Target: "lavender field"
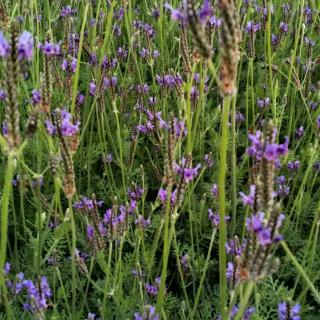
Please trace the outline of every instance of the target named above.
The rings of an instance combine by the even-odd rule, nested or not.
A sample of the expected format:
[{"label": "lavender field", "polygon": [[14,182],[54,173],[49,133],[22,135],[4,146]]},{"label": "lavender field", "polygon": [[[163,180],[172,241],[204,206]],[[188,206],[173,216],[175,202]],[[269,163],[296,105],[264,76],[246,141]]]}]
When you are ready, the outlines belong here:
[{"label": "lavender field", "polygon": [[320,315],[320,37],[320,0],[141,0],[0,0],[0,207],[0,319],[73,320],[194,320],[320,320]]}]

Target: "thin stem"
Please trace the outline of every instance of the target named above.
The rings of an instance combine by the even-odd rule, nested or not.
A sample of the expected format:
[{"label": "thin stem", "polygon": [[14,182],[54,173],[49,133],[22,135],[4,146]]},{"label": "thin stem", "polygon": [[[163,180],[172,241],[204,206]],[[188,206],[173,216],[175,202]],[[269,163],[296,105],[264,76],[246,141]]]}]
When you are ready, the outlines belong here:
[{"label": "thin stem", "polygon": [[318,303],[320,303],[320,294],[304,270],[290,250],[286,243],[283,241],[281,241],[281,244],[287,255],[294,265],[296,269],[301,276],[304,280],[306,284],[312,292],[314,295],[314,296]]},{"label": "thin stem", "polygon": [[227,240],[227,230],[225,221],[226,209],[226,204],[225,187],[226,183],[227,161],[228,139],[228,119],[230,107],[231,97],[226,96],[228,97],[224,97],[223,103],[222,118],[221,129],[220,148],[219,152],[220,156],[218,177],[219,199],[220,228],[219,231],[219,260],[220,282],[220,310],[223,320],[227,319],[226,318],[226,309],[225,309],[227,298],[227,291],[226,268],[226,259],[225,244]]},{"label": "thin stem", "polygon": [[12,181],[14,173],[14,163],[15,159],[13,154],[9,153],[8,157],[7,166],[5,173],[5,177],[4,188],[1,201],[1,233],[0,256],[0,286],[2,290],[2,294],[5,306],[7,310],[7,314],[11,320],[12,314],[10,306],[8,302],[7,291],[3,272],[6,261],[7,241],[8,221],[9,205],[12,186]]},{"label": "thin stem", "polygon": [[250,298],[252,290],[253,290],[255,283],[252,281],[250,281],[247,286],[247,288],[246,288],[242,299],[241,300],[239,310],[236,315],[234,319],[235,320],[239,320],[243,319],[242,317],[245,311],[245,310]]},{"label": "thin stem", "polygon": [[212,233],[209,247],[205,263],[200,281],[199,287],[197,293],[195,300],[195,301],[191,315],[190,319],[194,319],[195,312],[196,312],[199,301],[200,296],[202,289],[203,283],[205,279],[206,271],[207,271],[210,259],[210,257],[213,245],[216,233],[216,229],[214,229]]}]

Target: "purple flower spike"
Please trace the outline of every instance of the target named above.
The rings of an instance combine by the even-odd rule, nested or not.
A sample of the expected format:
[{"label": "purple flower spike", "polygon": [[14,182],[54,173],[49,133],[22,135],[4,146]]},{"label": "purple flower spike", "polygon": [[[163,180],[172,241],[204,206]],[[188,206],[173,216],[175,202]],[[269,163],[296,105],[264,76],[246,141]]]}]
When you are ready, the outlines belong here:
[{"label": "purple flower spike", "polygon": [[294,305],[291,309],[289,303],[285,302],[282,302],[278,304],[278,314],[279,320],[301,320],[300,313],[301,306],[298,304]]},{"label": "purple flower spike", "polygon": [[3,57],[7,57],[10,52],[10,46],[8,42],[4,36],[4,35],[0,30],[0,56]]},{"label": "purple flower spike", "polygon": [[256,187],[255,185],[251,185],[250,188],[250,194],[248,195],[246,195],[242,192],[239,193],[242,199],[243,204],[244,206],[248,206],[252,208],[253,208],[254,204],[255,195]]},{"label": "purple flower spike", "polygon": [[33,50],[34,40],[31,33],[26,31],[24,31],[21,35],[18,40],[18,54],[19,60],[27,59],[29,60],[32,58],[33,54]]},{"label": "purple flower spike", "polygon": [[201,23],[205,23],[208,19],[210,19],[213,14],[213,9],[211,5],[209,0],[205,0],[203,5],[199,12],[199,18],[201,22]]},{"label": "purple flower spike", "polygon": [[167,2],[165,5],[166,10],[167,8],[171,13],[171,19],[174,21],[178,21],[183,22],[185,19],[183,12],[179,10],[175,9],[170,5]]}]

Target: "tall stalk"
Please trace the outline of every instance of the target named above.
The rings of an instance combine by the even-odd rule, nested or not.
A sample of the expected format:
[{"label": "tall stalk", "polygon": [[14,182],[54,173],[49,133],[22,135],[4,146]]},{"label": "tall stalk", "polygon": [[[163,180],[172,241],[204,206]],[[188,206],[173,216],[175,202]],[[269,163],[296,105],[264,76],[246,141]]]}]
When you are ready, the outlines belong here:
[{"label": "tall stalk", "polygon": [[15,158],[13,153],[9,152],[8,156],[7,165],[5,173],[5,179],[3,192],[1,202],[1,233],[0,256],[0,285],[2,292],[2,297],[7,310],[7,314],[10,320],[12,317],[12,312],[11,314],[10,304],[8,303],[7,290],[6,286],[3,272],[6,261],[7,241],[8,221],[9,205],[9,201],[12,189],[12,181],[14,174],[14,166]]},{"label": "tall stalk", "polygon": [[226,203],[225,188],[226,184],[227,162],[228,138],[228,119],[230,108],[231,101],[231,97],[227,96],[223,100],[222,118],[221,127],[221,135],[219,151],[219,155],[220,159],[219,164],[218,183],[219,193],[219,212],[220,218],[219,241],[219,262],[220,284],[220,309],[221,315],[223,320],[226,319],[226,312],[227,290],[226,267],[226,259],[225,244],[227,240],[227,230],[225,221],[226,209]]}]

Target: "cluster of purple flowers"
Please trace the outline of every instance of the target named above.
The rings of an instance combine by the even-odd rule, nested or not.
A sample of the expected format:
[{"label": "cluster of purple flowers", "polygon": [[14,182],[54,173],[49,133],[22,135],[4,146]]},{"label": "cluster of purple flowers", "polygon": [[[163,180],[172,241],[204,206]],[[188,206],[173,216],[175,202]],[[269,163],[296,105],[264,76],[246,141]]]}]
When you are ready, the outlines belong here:
[{"label": "cluster of purple flowers", "polygon": [[257,32],[261,29],[261,25],[260,21],[259,23],[254,23],[254,22],[250,20],[249,22],[248,20],[245,30],[248,33],[253,34]]},{"label": "cluster of purple flowers", "polygon": [[26,279],[24,273],[18,273],[13,281],[9,279],[10,269],[11,268],[10,263],[7,262],[5,265],[4,274],[7,279],[6,284],[12,295],[15,297],[26,292],[25,301],[23,304],[23,308],[31,313],[36,316],[40,316],[44,319],[44,313],[48,306],[48,302],[52,296],[52,293],[46,276],[42,276],[36,283],[29,279]]},{"label": "cluster of purple flowers", "polygon": [[[280,156],[287,154],[288,151],[289,139],[288,137],[285,137],[285,141],[283,144],[279,144],[271,142],[264,142],[262,138],[262,132],[257,130],[256,134],[249,134],[249,139],[251,142],[251,146],[247,150],[248,155],[253,158],[260,160],[264,158],[268,161],[272,161],[274,162],[278,160]],[[275,137],[277,133],[277,129],[274,129],[273,136]]]},{"label": "cluster of purple flowers", "polygon": [[61,53],[61,44],[59,43],[54,43],[46,41],[45,42],[44,44],[40,43],[38,44],[38,48],[47,56],[59,56]]},{"label": "cluster of purple flowers", "polygon": [[[245,320],[250,320],[254,314],[255,313],[255,309],[254,307],[250,307],[245,310],[245,311],[242,318],[240,319]],[[239,306],[235,304],[230,313],[230,320],[233,320],[237,314],[239,310]],[[219,315],[217,319],[218,320],[222,320],[221,315]]]},{"label": "cluster of purple flowers", "polygon": [[73,208],[77,209],[75,210],[83,211],[87,212],[95,209],[96,208],[100,208],[103,204],[105,202],[101,201],[97,201],[92,199],[90,199],[84,196],[82,196],[81,199],[73,204]]},{"label": "cluster of purple flowers", "polygon": [[66,72],[70,74],[74,74],[76,72],[77,66],[77,59],[74,57],[70,57],[67,59],[63,59],[63,61],[61,65],[61,69]]},{"label": "cluster of purple flowers", "polygon": [[[160,199],[161,203],[165,205],[167,200],[167,193],[166,189],[162,188],[161,187],[158,193],[159,201]],[[177,190],[176,188],[171,194],[171,198],[170,200],[171,206],[174,206],[176,202]]]},{"label": "cluster of purple flowers", "polygon": [[72,9],[70,5],[67,6],[62,8],[60,12],[60,16],[64,18],[66,17],[70,17],[75,15],[77,13],[77,9]]},{"label": "cluster of purple flowers", "polygon": [[42,98],[42,96],[40,92],[41,91],[39,91],[35,89],[31,91],[33,92],[32,93],[31,102],[33,106],[34,106],[40,103]]},{"label": "cluster of purple flowers", "polygon": [[[201,24],[204,24],[209,21],[212,17],[214,13],[214,11],[209,0],[204,0],[204,3],[201,8],[197,12],[198,17]],[[186,24],[188,23],[188,18],[186,12],[186,8],[182,8],[184,10],[174,9],[170,4],[166,3],[165,6],[171,13],[171,19],[174,21],[178,21],[183,23]]]},{"label": "cluster of purple flowers", "polygon": [[154,296],[154,297],[158,295],[159,290],[161,282],[161,278],[159,277],[157,277],[154,284],[148,284],[148,282],[145,286],[147,292],[150,296]]},{"label": "cluster of purple flowers", "polygon": [[160,129],[164,128],[168,129],[168,124],[164,121],[161,115],[161,112],[155,112],[157,113],[152,112],[148,109],[144,108],[142,105],[138,105],[137,108],[145,113],[147,117],[147,122],[144,124],[138,124],[136,128],[139,133],[143,134],[147,134],[152,132],[156,129],[157,125]]},{"label": "cluster of purple flowers", "polygon": [[[59,129],[59,131],[61,131],[62,136],[66,137],[70,137],[76,135],[79,131],[80,122],[78,120],[75,124],[71,122],[72,115],[64,109],[62,110],[55,110],[54,113],[60,112],[59,113],[61,117],[61,125]],[[50,135],[54,135],[58,133],[58,129],[50,120],[46,120],[45,123],[47,131]]]},{"label": "cluster of purple flowers", "polygon": [[239,193],[242,199],[242,202],[244,206],[248,206],[252,208],[253,208],[255,199],[256,186],[255,185],[251,185],[250,187],[250,191],[249,195],[247,195],[242,192]]},{"label": "cluster of purple flowers", "polygon": [[285,176],[282,175],[277,178],[277,180],[278,188],[276,193],[279,198],[284,198],[288,196],[290,191],[290,187],[286,184],[286,180]]},{"label": "cluster of purple flowers", "polygon": [[149,216],[146,220],[142,215],[138,215],[138,216],[135,220],[135,224],[139,226],[142,230],[143,229],[147,227],[151,224],[151,219]]},{"label": "cluster of purple flowers", "polygon": [[280,228],[284,219],[284,215],[282,214],[279,215],[275,228],[275,230],[272,230],[270,226],[269,227],[268,222],[265,218],[265,213],[261,212],[259,212],[246,220],[246,225],[248,232],[254,232],[257,236],[258,241],[261,246],[266,246],[279,241],[283,239],[283,237],[275,232],[277,230]]},{"label": "cluster of purple flowers", "polygon": [[137,312],[134,315],[134,320],[160,320],[160,316],[157,312],[156,314],[156,309],[154,306],[148,305],[144,307],[144,309],[143,313]]},{"label": "cluster of purple flowers", "polygon": [[289,171],[293,172],[299,170],[301,164],[299,160],[295,160],[297,161],[289,161],[287,165],[287,167],[289,170]]},{"label": "cluster of purple flowers", "polygon": [[156,33],[154,29],[150,24],[142,22],[143,21],[138,20],[134,20],[133,22],[133,26],[135,30],[139,30],[149,38],[154,38],[156,35]]},{"label": "cluster of purple flowers", "polygon": [[[31,33],[27,31],[23,31],[19,38],[18,39],[17,47],[18,55],[18,59],[21,60],[29,60],[32,58],[33,54],[34,39]],[[6,57],[10,54],[11,48],[9,43],[4,36],[2,32],[0,32],[0,57]]]},{"label": "cluster of purple flowers", "polygon": [[176,162],[174,165],[175,172],[176,172],[181,178],[182,176],[185,183],[190,183],[199,173],[199,169],[201,168],[201,164],[197,164],[196,167],[192,168],[193,167],[186,167],[186,159],[184,158],[181,159],[181,163],[179,166]]},{"label": "cluster of purple flowers", "polygon": [[278,314],[279,320],[299,320],[301,319],[300,315],[300,311],[301,307],[300,304],[297,304],[292,307],[291,307],[289,303],[285,302],[281,302],[278,306]]},{"label": "cluster of purple flowers", "polygon": [[257,103],[260,109],[263,109],[269,106],[271,101],[269,97],[264,97],[266,98],[259,98],[257,101]]},{"label": "cluster of purple flowers", "polygon": [[[209,208],[208,211],[208,217],[212,224],[212,225],[214,228],[218,228],[220,224],[220,217],[218,212],[216,213],[213,212],[211,208]],[[230,220],[230,216],[225,216],[224,218],[225,222],[228,222]]]}]

